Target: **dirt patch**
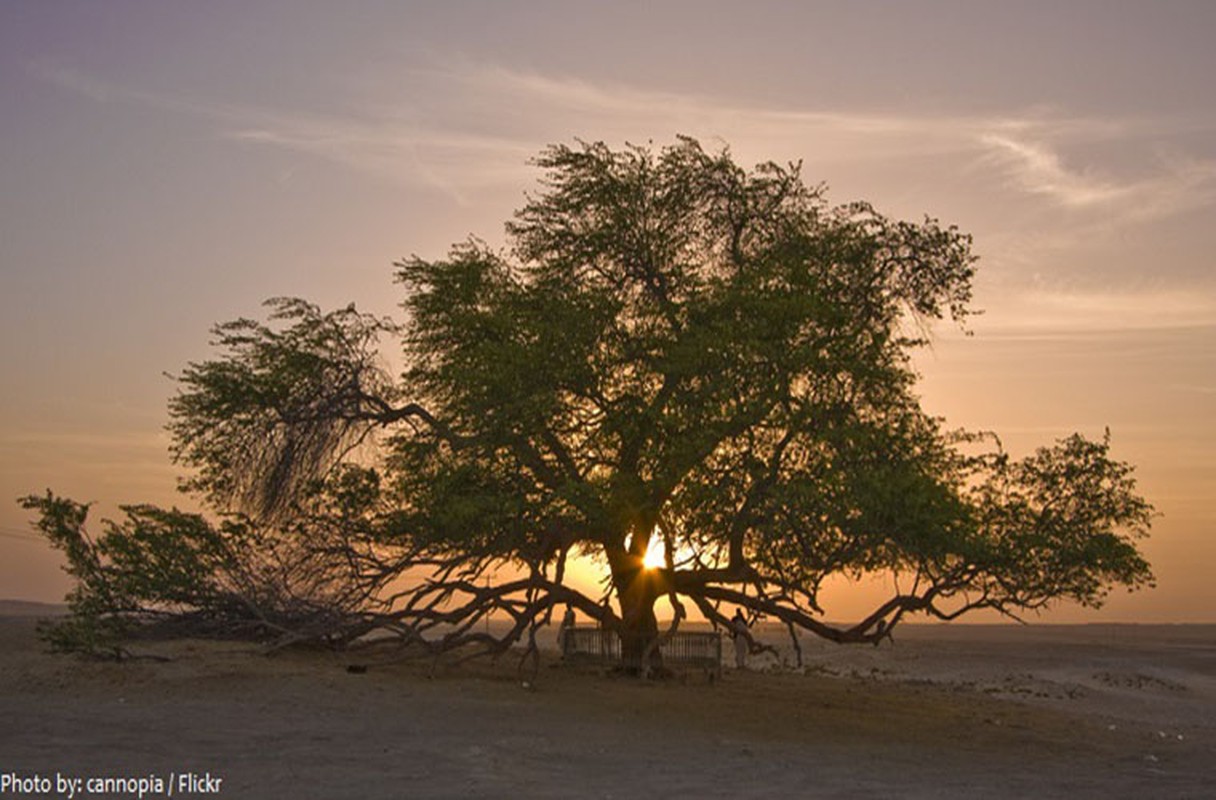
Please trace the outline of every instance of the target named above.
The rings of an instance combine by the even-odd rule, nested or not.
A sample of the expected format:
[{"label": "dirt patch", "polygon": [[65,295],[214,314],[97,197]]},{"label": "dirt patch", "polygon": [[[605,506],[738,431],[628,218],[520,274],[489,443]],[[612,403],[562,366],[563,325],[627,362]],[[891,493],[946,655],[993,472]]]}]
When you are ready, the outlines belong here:
[{"label": "dirt patch", "polygon": [[[641,682],[598,669],[543,662],[536,674],[518,672],[513,659],[453,666],[374,653],[286,652],[267,658],[256,645],[207,641],[140,643],[140,649],[173,660],[106,663],[46,654],[36,639],[30,618],[0,618],[0,706],[7,721],[0,734],[1,769],[20,774],[179,776],[186,771],[224,778],[219,797],[527,796],[532,797],[620,797],[641,792],[651,796],[986,797],[1062,796],[1089,797],[1201,796],[1216,780],[1210,731],[1191,728],[1180,739],[1148,720],[1113,719],[1067,698],[1030,703],[984,691],[983,682],[912,675],[889,665],[839,676],[822,669],[728,672],[712,684],[700,672],[661,682]],[[1032,670],[1018,680],[1039,680]]]}]

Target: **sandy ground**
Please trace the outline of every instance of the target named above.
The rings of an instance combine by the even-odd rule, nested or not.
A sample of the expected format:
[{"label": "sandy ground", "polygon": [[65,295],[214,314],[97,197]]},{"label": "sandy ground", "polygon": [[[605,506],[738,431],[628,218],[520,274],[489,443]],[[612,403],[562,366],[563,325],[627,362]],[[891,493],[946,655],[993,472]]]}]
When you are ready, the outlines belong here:
[{"label": "sandy ground", "polygon": [[[135,649],[173,660],[106,663],[46,654],[34,631],[33,608],[0,607],[0,775],[143,778],[175,783],[174,797],[198,797],[176,781],[186,771],[222,779],[215,796],[231,798],[556,797],[1031,798],[1216,798],[1216,626],[1039,627],[905,626],[882,648],[846,648],[804,641],[805,668],[782,667],[770,656],[710,684],[700,672],[648,684],[614,676],[594,667],[572,668],[546,662],[525,688],[514,663],[441,666],[430,675],[429,664],[410,660],[381,663],[382,655],[295,652],[266,657],[255,645],[193,641],[141,644]],[[40,796],[8,789],[0,798]],[[346,670],[351,663],[368,665],[365,674]]]}]

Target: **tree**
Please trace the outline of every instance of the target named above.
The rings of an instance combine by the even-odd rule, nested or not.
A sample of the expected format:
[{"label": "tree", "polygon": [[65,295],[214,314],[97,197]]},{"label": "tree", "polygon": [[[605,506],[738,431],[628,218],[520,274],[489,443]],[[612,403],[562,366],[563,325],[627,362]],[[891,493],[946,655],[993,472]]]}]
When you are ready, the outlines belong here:
[{"label": "tree", "polygon": [[[220,358],[187,366],[170,408],[175,460],[194,471],[185,486],[253,524],[295,530],[296,541],[323,540],[364,596],[384,601],[358,617],[360,630],[381,625],[439,651],[476,642],[497,653],[547,623],[554,604],[568,603],[620,633],[629,663],[657,663],[656,601],[669,598],[678,624],[689,602],[714,624],[726,624],[725,604],[840,642],[876,642],[910,612],[949,618],[983,607],[1014,615],[1062,598],[1097,606],[1113,585],[1145,586],[1152,575],[1134,542],[1148,531],[1153,509],[1137,494],[1130,467],[1109,457],[1109,444],[1073,436],[1016,463],[983,436],[947,432],[920,408],[909,358],[935,319],[966,319],[975,264],[969,237],[928,218],[918,224],[888,219],[863,202],[834,207],[790,165],[764,164],[749,172],[687,137],[664,149],[552,146],[537,159],[547,178],[507,226],[510,248],[499,253],[476,239],[456,246],[444,260],[408,259],[396,264],[405,315],[400,325],[345,309],[328,313],[300,300],[274,300],[270,324],[241,319],[215,328]],[[819,601],[826,577],[895,573],[903,587],[856,624],[831,626]],[[569,586],[564,568],[573,553],[602,559],[616,608]],[[399,337],[406,366],[397,380],[380,367],[374,347],[381,336]],[[510,632],[496,638],[477,626],[492,611],[514,620]],[[662,545],[665,565],[646,568],[647,550]]]},{"label": "tree", "polygon": [[20,499],[23,506],[40,514],[37,527],[66,558],[65,570],[76,582],[67,599],[69,614],[61,619],[44,621],[39,630],[53,649],[119,659],[129,656],[123,641],[152,627],[163,633],[280,639],[284,643],[313,639],[339,645],[358,633],[350,624],[368,603],[343,559],[336,557],[348,544],[302,519],[283,529],[269,529],[230,515],[217,525],[198,514],[146,505],[122,506],[122,522],[105,521],[100,537],[89,536],[86,523],[90,507],[50,493]]}]

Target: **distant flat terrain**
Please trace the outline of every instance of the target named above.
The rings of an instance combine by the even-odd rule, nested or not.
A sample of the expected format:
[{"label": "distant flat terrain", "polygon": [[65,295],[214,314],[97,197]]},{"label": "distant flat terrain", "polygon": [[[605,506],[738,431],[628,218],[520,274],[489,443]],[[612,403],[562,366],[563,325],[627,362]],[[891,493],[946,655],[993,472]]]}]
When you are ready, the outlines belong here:
[{"label": "distant flat terrain", "polygon": [[219,797],[521,797],[1156,798],[1211,797],[1216,786],[1216,629],[1211,626],[904,626],[882,647],[845,648],[804,640],[802,668],[766,656],[711,683],[700,672],[661,682],[640,683],[591,667],[570,668],[545,660],[535,677],[517,672],[514,658],[456,666],[368,651],[348,653],[289,652],[267,657],[253,644],[208,641],[140,642],[132,649],[173,660],[111,663],[48,654],[35,636],[33,617],[0,617],[0,763],[14,773],[170,777],[190,771],[223,778]]},{"label": "distant flat terrain", "polygon": [[66,613],[67,609],[65,605],[22,600],[0,599],[0,616],[22,617],[33,616],[37,617],[46,616],[58,616]]}]

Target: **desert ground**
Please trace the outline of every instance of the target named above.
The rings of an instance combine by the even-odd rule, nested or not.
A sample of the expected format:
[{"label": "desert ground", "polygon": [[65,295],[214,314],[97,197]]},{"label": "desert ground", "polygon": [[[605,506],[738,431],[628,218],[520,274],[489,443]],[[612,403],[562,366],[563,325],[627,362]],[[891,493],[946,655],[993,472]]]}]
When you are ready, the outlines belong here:
[{"label": "desert ground", "polygon": [[[776,632],[765,632],[782,650],[711,682],[701,671],[649,683],[621,677],[597,666],[564,666],[550,654],[535,671],[518,672],[516,658],[454,665],[370,650],[348,653],[288,651],[268,655],[256,644],[189,640],[136,643],[132,652],[168,658],[105,662],[47,653],[34,632],[39,606],[0,604],[0,776],[143,779],[155,798],[155,778],[173,785],[175,797],[273,798],[656,797],[891,798],[1206,798],[1216,796],[1216,626],[901,626],[882,647],[847,648],[804,640],[802,668]],[[0,798],[40,796],[10,788]],[[180,784],[184,773],[213,779]],[[76,796],[96,797],[83,782]]]}]

